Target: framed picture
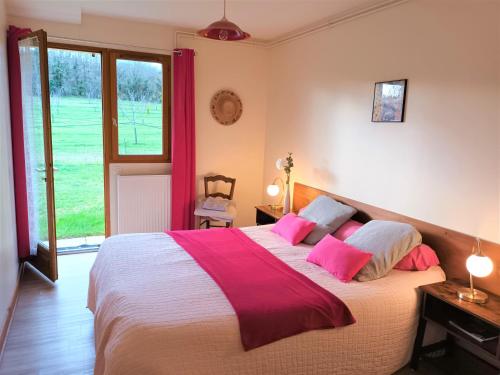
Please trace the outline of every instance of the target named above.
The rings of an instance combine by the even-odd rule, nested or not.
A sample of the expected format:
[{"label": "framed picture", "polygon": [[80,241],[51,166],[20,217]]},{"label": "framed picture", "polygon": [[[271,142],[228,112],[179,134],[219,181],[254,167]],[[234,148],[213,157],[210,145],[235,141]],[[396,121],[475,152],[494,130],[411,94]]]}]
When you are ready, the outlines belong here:
[{"label": "framed picture", "polygon": [[372,116],[372,122],[403,122],[404,119],[406,91],[407,79],[401,80],[379,82],[375,83]]}]

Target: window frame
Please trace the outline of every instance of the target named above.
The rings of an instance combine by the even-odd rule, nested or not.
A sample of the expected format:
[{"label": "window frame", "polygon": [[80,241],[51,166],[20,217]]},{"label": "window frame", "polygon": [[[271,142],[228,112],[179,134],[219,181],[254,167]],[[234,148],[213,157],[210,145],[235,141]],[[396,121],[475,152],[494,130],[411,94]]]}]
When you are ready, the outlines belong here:
[{"label": "window frame", "polygon": [[[115,163],[171,163],[171,117],[170,113],[171,91],[171,57],[167,55],[121,50],[109,50],[109,68],[110,72],[109,77],[110,82],[109,87],[110,91],[109,99],[110,117],[111,139],[110,162]],[[117,60],[126,60],[158,63],[162,64],[162,77],[163,81],[162,92],[162,155],[123,155],[119,154],[119,148],[118,129],[119,125],[118,108],[117,81],[117,73],[116,64]]]}]

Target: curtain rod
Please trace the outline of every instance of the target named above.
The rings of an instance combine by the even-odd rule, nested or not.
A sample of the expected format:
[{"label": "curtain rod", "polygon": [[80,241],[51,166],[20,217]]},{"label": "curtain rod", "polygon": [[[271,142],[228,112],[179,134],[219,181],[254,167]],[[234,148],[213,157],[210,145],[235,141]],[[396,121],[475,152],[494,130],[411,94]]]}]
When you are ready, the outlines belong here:
[{"label": "curtain rod", "polygon": [[141,46],[124,44],[120,43],[111,43],[101,42],[93,40],[80,39],[63,37],[53,35],[49,35],[48,38],[52,41],[60,41],[73,42],[79,44],[83,44],[91,46],[95,46],[120,48],[124,48],[128,49],[132,48],[137,49],[144,51],[158,51],[176,54],[181,53],[178,48],[172,49],[166,49],[150,47],[145,47]]}]

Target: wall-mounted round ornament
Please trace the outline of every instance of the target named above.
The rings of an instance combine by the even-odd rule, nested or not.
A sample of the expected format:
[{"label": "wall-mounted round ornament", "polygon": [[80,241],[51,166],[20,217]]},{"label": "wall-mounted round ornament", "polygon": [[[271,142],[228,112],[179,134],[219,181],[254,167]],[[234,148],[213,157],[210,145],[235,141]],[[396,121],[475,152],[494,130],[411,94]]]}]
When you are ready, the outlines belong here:
[{"label": "wall-mounted round ornament", "polygon": [[241,116],[242,112],[242,103],[238,95],[232,91],[228,90],[220,90],[215,93],[210,102],[210,107],[211,113],[214,119],[219,123],[223,125],[231,125],[238,121]]}]

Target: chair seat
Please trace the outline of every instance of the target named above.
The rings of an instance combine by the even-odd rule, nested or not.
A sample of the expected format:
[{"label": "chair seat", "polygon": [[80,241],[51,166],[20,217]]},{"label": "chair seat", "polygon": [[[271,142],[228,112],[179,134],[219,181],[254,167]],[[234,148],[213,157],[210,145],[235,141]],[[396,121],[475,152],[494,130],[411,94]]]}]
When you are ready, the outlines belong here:
[{"label": "chair seat", "polygon": [[236,207],[232,203],[228,205],[226,211],[220,211],[210,210],[202,208],[203,202],[199,202],[194,212],[195,216],[210,218],[211,220],[218,221],[231,222],[235,219],[237,212]]}]

